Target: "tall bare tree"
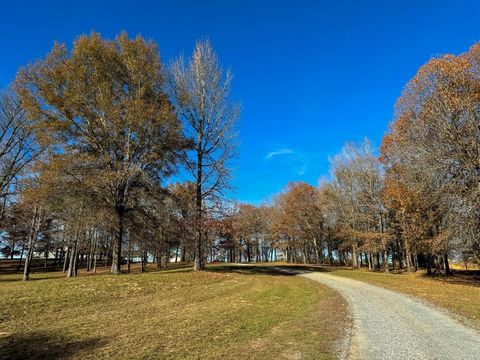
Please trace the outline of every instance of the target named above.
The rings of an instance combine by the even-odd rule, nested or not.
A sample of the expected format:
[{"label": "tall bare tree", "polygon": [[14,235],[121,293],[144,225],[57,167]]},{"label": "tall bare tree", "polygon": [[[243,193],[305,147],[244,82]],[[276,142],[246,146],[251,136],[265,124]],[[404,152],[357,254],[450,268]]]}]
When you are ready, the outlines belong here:
[{"label": "tall bare tree", "polygon": [[193,177],[196,185],[197,232],[195,246],[195,270],[204,270],[205,264],[203,229],[204,213],[210,201],[217,196],[227,187],[231,175],[228,166],[229,160],[233,157],[236,146],[236,138],[235,123],[239,115],[239,105],[229,100],[230,88],[232,77],[231,73],[223,69],[209,41],[197,41],[192,56],[186,64],[182,57],[175,61],[170,67],[171,83],[171,89],[176,107],[186,125],[184,129],[186,137],[192,138],[195,144],[193,150],[185,154],[185,165]]}]

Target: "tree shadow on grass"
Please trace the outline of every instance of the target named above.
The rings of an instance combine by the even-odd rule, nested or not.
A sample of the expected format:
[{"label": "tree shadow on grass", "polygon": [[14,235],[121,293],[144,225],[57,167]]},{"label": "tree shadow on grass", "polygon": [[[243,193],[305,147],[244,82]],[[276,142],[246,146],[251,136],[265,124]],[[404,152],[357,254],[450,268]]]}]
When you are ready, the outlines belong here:
[{"label": "tree shadow on grass", "polygon": [[254,275],[263,275],[286,276],[293,276],[310,272],[328,272],[332,271],[330,268],[322,267],[315,265],[301,265],[291,264],[269,265],[240,264],[239,264],[228,264],[224,265],[216,265],[208,267],[207,270],[211,272],[247,274]]},{"label": "tree shadow on grass", "polygon": [[423,277],[434,280],[447,282],[452,284],[465,285],[480,287],[480,270],[453,270],[451,275],[446,276],[441,274],[428,275],[424,274]]},{"label": "tree shadow on grass", "polygon": [[[52,259],[48,260],[47,267],[45,267],[45,259],[33,259],[31,266],[31,273],[44,273],[61,271],[64,263],[56,262]],[[0,259],[0,274],[19,274],[23,273],[24,268],[25,260],[20,261],[17,259]]]},{"label": "tree shadow on grass", "polygon": [[[55,274],[51,275],[47,275],[47,273],[31,273],[28,282],[36,281],[40,280],[55,279],[64,278],[66,275],[62,273]],[[16,274],[14,275],[10,275],[4,276],[0,275],[0,283],[5,282],[22,282],[23,280],[23,274]]]},{"label": "tree shadow on grass", "polygon": [[93,350],[105,344],[106,340],[99,338],[92,338],[80,340],[73,340],[60,334],[52,334],[46,333],[33,332],[25,334],[4,334],[0,333],[0,359],[8,360],[33,359],[57,360],[66,359],[81,351],[89,350]]}]

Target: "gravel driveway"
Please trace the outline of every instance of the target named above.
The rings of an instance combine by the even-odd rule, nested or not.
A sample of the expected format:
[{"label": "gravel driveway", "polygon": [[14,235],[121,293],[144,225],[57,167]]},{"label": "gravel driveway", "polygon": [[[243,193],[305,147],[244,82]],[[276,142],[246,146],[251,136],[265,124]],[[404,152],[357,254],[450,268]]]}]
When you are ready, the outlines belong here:
[{"label": "gravel driveway", "polygon": [[444,359],[448,360],[457,359],[465,359],[480,360],[480,334],[474,330],[464,326],[445,314],[421,302],[404,295],[385,289],[358,281],[320,272],[314,272],[301,275],[307,278],[317,281],[338,291],[348,302],[353,319],[354,327],[349,354],[345,356],[352,359],[423,359],[427,360]]}]

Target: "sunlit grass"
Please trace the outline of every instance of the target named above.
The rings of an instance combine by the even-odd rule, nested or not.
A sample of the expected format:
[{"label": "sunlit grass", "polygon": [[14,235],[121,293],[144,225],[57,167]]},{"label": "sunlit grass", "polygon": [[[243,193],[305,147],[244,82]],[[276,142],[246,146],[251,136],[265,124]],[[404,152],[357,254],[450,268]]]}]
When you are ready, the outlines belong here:
[{"label": "sunlit grass", "polygon": [[71,358],[94,359],[112,357],[124,359],[138,358],[173,359],[273,359],[284,358],[325,359],[334,358],[334,349],[346,326],[346,307],[342,298],[331,290],[303,278],[270,274],[228,272],[228,268],[219,271],[193,273],[186,269],[115,276],[104,274],[67,279],[59,272],[33,274],[30,282],[18,281],[19,275],[0,275],[0,358],[16,359],[35,356],[52,359]]}]

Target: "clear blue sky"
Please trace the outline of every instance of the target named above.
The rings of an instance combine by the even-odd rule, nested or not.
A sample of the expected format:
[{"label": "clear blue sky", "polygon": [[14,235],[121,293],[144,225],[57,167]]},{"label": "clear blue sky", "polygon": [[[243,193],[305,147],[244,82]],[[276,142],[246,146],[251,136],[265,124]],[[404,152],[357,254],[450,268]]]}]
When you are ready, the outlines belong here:
[{"label": "clear blue sky", "polygon": [[463,52],[480,38],[480,3],[476,1],[332,1],[194,1],[87,1],[7,1],[2,3],[0,15],[0,87],[7,85],[13,78],[18,67],[46,54],[55,40],[70,44],[77,35],[95,30],[110,38],[124,29],[132,36],[139,34],[158,42],[162,58],[167,61],[181,53],[189,54],[196,39],[206,35],[210,38],[223,63],[231,67],[235,75],[233,87],[234,97],[242,101],[243,109],[240,124],[241,145],[234,178],[235,196],[244,201],[258,202],[282,189],[288,182],[302,180],[315,185],[320,176],[328,174],[328,157],[338,152],[345,141],[370,137],[377,146],[392,117],[394,103],[403,86],[415,73],[417,68],[434,55]]}]

